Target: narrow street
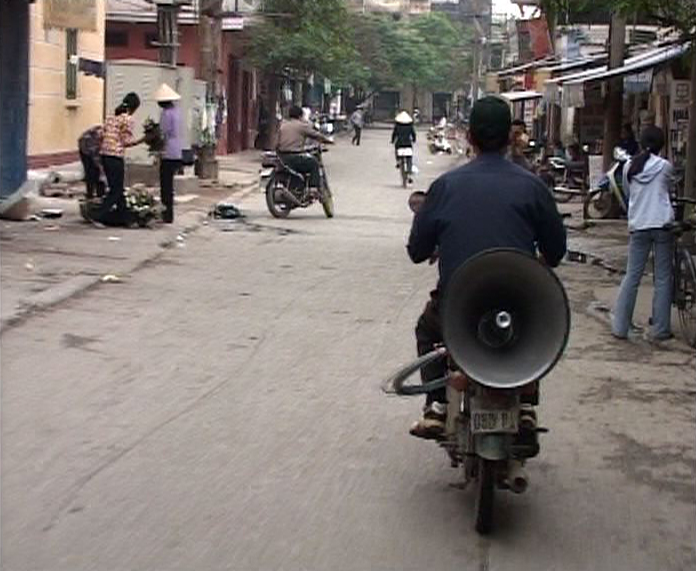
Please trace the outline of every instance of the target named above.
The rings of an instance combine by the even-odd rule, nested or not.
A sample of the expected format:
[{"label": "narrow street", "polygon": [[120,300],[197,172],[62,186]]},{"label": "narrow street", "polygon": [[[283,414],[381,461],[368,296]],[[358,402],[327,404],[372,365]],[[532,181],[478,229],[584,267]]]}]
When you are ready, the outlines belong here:
[{"label": "narrow street", "polygon": [[[474,490],[455,490],[460,475],[436,445],[410,437],[407,429],[420,413],[421,400],[385,396],[379,383],[415,354],[413,327],[436,277],[436,267],[409,263],[404,246],[411,218],[385,130],[366,130],[360,148],[342,138],[325,158],[335,197],[336,218],[328,221],[318,205],[279,221],[269,217],[262,192],[252,194],[240,205],[248,217],[243,221],[213,221],[120,283],[101,285],[2,333],[2,569],[6,571],[228,570],[387,571],[680,571],[696,568],[694,525],[696,518],[696,381],[694,352],[678,342],[662,347],[612,340],[607,325],[587,311],[597,289],[615,288],[618,278],[590,265],[564,263],[560,270],[573,306],[573,326],[567,354],[543,385],[540,420],[551,432],[542,437],[542,454],[528,464],[531,486],[524,496],[501,492],[496,497],[496,531],[486,539],[474,533]],[[450,157],[428,155],[422,131],[417,160],[421,172],[414,188],[422,188],[456,162]]]}]

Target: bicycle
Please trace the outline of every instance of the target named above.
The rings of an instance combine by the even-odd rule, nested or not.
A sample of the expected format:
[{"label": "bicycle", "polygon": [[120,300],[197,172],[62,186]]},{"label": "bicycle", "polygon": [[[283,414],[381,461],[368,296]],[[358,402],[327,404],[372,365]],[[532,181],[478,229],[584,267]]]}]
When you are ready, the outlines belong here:
[{"label": "bicycle", "polygon": [[676,197],[672,199],[675,206],[675,222],[666,226],[675,236],[674,246],[673,293],[673,304],[678,312],[681,328],[687,343],[692,347],[696,347],[696,264],[691,252],[694,246],[693,239],[688,244],[685,235],[694,235],[689,233],[696,230],[696,222],[689,220],[684,220],[684,208],[687,204],[696,206],[696,200],[683,197]]}]

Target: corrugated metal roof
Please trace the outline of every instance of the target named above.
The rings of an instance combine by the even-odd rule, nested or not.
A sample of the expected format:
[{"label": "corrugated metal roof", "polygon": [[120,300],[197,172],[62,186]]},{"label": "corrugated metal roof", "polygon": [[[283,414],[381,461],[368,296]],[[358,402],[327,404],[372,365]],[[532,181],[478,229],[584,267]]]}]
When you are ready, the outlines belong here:
[{"label": "corrugated metal roof", "polygon": [[594,70],[590,70],[587,74],[582,77],[564,81],[564,85],[577,85],[590,82],[601,81],[614,77],[634,74],[644,70],[652,68],[683,55],[690,49],[690,42],[658,48],[633,57],[626,60],[622,66],[612,69],[607,69],[607,66],[603,66]]}]

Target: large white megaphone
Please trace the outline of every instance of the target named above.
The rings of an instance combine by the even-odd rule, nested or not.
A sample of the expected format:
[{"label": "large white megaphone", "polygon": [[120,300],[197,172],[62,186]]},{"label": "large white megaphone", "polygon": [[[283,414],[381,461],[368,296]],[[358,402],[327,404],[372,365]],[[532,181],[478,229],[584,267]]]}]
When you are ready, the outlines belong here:
[{"label": "large white megaphone", "polygon": [[447,285],[441,311],[444,339],[451,356],[457,364],[470,378],[488,387],[504,389],[518,387],[540,379],[551,371],[564,351],[568,339],[570,326],[570,309],[566,293],[559,279],[550,269],[528,254],[517,250],[495,249],[486,251],[472,258],[457,269]]}]

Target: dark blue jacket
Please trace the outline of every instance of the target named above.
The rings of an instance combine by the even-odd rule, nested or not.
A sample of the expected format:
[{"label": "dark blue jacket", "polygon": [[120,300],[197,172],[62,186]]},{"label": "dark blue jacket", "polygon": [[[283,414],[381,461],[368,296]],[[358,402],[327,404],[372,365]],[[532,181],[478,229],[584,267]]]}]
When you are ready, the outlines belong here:
[{"label": "dark blue jacket", "polygon": [[455,270],[471,257],[487,249],[504,247],[517,249],[534,254],[539,250],[551,267],[557,266],[566,252],[566,232],[554,200],[544,183],[536,176],[514,164],[498,153],[486,153],[465,165],[440,176],[431,186],[422,208],[414,218],[407,249],[412,261],[419,263],[429,259],[437,249],[439,255],[440,287],[443,291]]}]

